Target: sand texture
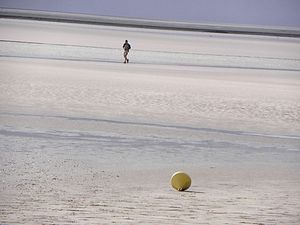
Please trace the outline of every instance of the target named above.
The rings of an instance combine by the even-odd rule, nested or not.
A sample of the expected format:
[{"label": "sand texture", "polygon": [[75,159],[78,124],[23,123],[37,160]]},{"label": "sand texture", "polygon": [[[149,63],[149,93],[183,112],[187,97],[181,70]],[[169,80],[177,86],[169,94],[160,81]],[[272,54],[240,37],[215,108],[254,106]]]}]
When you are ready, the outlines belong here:
[{"label": "sand texture", "polygon": [[[300,225],[300,43],[297,38],[286,38],[216,34],[124,28],[2,19],[0,23],[0,218],[0,224],[189,224],[217,225],[230,224]],[[177,192],[170,186],[170,178],[178,169],[187,172],[192,179],[192,185],[187,192]],[[132,45],[129,64],[123,64],[121,46],[126,38]]]}]

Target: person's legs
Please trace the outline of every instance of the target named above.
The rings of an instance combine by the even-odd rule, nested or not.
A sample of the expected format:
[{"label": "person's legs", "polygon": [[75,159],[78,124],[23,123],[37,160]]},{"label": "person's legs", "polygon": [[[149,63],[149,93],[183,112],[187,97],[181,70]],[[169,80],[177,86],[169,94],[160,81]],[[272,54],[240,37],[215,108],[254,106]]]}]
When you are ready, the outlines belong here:
[{"label": "person's legs", "polygon": [[129,61],[127,57],[128,53],[129,52],[125,50],[124,53],[124,59],[125,59],[124,63],[128,63]]}]

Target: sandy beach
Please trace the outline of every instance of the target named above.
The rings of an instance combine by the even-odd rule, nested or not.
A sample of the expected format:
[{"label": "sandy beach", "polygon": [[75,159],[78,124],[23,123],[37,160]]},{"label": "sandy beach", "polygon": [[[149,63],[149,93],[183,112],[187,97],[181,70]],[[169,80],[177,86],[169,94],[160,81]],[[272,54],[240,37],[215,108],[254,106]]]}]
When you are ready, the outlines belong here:
[{"label": "sandy beach", "polygon": [[[300,40],[296,38],[255,36],[125,28],[7,19],[0,19],[0,224],[200,224],[299,225],[300,219]],[[186,171],[192,177],[192,186],[187,192],[176,192],[170,185],[170,177],[178,170]],[[129,64],[122,64],[122,44],[126,38],[132,45]]]}]

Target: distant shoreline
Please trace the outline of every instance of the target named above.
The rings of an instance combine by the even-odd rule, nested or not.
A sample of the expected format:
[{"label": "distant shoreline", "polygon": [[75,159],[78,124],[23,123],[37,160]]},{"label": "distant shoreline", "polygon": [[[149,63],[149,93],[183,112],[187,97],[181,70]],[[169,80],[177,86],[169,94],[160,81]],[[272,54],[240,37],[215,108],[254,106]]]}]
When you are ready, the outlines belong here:
[{"label": "distant shoreline", "polygon": [[295,28],[275,27],[270,28],[266,27],[245,26],[231,25],[204,24],[181,22],[163,21],[140,19],[126,18],[102,16],[98,16],[81,14],[77,14],[54,12],[12,9],[0,8],[0,18],[22,19],[44,21],[71,23],[98,25],[115,26],[124,27],[141,28],[152,29],[171,30],[184,31],[201,32],[216,33],[231,34],[254,35],[286,37],[300,38],[300,29]]}]

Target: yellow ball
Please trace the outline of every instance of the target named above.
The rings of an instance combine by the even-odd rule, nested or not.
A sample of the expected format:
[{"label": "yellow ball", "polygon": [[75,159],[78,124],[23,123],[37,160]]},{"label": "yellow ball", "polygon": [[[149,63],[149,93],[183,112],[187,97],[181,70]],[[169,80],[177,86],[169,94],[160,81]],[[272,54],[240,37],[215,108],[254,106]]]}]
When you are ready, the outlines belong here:
[{"label": "yellow ball", "polygon": [[181,171],[179,171],[175,173],[172,175],[171,181],[171,184],[173,188],[179,191],[184,191],[188,189],[191,185],[191,179],[189,175]]}]

